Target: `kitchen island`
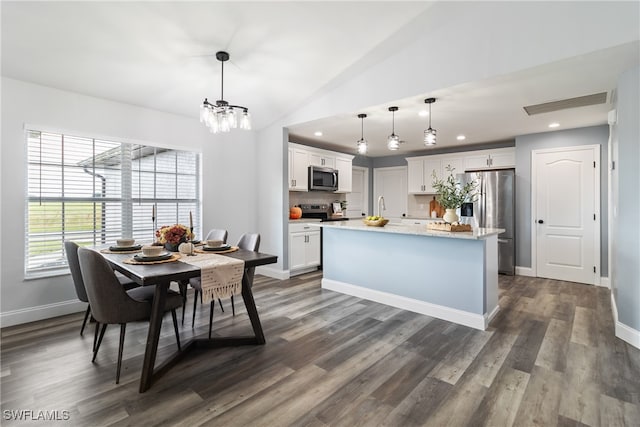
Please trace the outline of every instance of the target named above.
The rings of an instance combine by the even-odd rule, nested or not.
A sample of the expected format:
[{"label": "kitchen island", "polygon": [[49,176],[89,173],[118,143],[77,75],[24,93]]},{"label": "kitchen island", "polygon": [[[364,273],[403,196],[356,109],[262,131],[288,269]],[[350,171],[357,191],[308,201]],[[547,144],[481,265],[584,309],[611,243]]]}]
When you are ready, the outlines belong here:
[{"label": "kitchen island", "polygon": [[425,225],[388,224],[383,227],[368,226],[358,221],[316,224],[323,228],[323,288],[351,295],[483,330],[498,311],[498,259],[497,236],[505,230],[477,228],[470,232],[449,232],[428,230]]}]

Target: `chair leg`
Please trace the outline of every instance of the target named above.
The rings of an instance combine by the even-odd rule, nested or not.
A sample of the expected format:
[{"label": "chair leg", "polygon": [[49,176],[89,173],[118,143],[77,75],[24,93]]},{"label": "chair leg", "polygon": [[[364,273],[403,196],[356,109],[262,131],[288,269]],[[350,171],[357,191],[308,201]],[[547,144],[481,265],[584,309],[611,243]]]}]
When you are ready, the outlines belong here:
[{"label": "chair leg", "polygon": [[[126,323],[121,323],[120,334],[119,347],[117,365],[116,380],[116,384],[119,384],[119,380],[121,369],[121,364],[123,352],[123,348],[126,328]],[[174,319],[175,321],[175,316]]]},{"label": "chair leg", "polygon": [[194,302],[193,306],[192,323],[192,328],[194,328],[195,319],[196,315],[197,303],[198,297],[198,293],[199,293],[197,289],[194,289]]},{"label": "chair leg", "polygon": [[180,292],[180,293],[183,299],[182,310],[182,325],[184,325],[184,321],[185,311],[187,299],[187,284],[182,281],[180,281],[179,283],[178,281]]},{"label": "chair leg", "polygon": [[174,328],[175,333],[176,337],[178,350],[181,351],[181,348],[179,335],[176,312],[174,308],[173,310],[171,310]]},{"label": "chair leg", "polygon": [[234,297],[235,296],[231,295],[232,312],[233,316],[235,316],[235,310],[234,301]]},{"label": "chair leg", "polygon": [[212,329],[213,315],[215,304],[215,300],[212,300],[210,304],[210,313],[209,332],[208,336],[210,340],[211,339]]},{"label": "chair leg", "polygon": [[86,310],[80,333],[81,336],[83,336],[83,332],[87,323],[90,313],[90,305],[88,305]]},{"label": "chair leg", "polygon": [[220,299],[218,297],[218,302],[220,306],[222,312],[224,313],[224,309]]},{"label": "chair leg", "polygon": [[94,336],[92,352],[96,350],[96,346],[98,339],[99,334],[100,324],[99,322],[95,321],[95,331]]},{"label": "chair leg", "polygon": [[[95,362],[96,357],[103,338],[107,325],[108,324],[103,324],[101,329],[100,332],[93,354],[92,363]],[[99,324],[97,322],[96,324],[96,328],[98,328]]]}]

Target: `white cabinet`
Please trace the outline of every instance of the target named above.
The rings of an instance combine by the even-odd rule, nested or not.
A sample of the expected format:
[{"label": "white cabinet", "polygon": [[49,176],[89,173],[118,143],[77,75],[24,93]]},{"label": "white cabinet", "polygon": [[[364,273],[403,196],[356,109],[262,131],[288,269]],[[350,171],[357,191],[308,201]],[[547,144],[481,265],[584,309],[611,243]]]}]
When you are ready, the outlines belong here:
[{"label": "white cabinet", "polygon": [[348,193],[352,191],[352,159],[346,158],[337,157],[335,160],[335,168],[338,172],[338,189],[335,193]]},{"label": "white cabinet", "polygon": [[304,150],[290,146],[288,150],[289,160],[289,191],[308,191],[308,153]]},{"label": "white cabinet", "polygon": [[470,152],[465,155],[464,170],[470,170],[496,169],[503,168],[510,168],[515,167],[515,148],[505,148],[503,149],[484,150],[480,151]]},{"label": "white cabinet", "polygon": [[326,167],[335,169],[336,158],[332,156],[322,153],[315,153],[311,152],[313,153],[309,153],[309,165]]},{"label": "white cabinet", "polygon": [[354,156],[346,154],[304,146],[294,143],[289,143],[288,151],[289,173],[288,178],[290,191],[308,191],[308,166],[318,166],[330,168],[338,170],[338,189],[335,193],[347,193],[352,191],[352,161]]},{"label": "white cabinet", "polygon": [[454,168],[453,174],[462,173],[464,164],[462,157],[458,157],[448,156],[444,157],[440,156],[428,156],[424,157],[407,158],[408,168],[408,194],[434,194],[435,192],[432,186],[434,173],[437,178],[445,177],[448,175],[447,166]]},{"label": "white cabinet", "polygon": [[316,227],[305,223],[297,224],[289,224],[289,269],[292,274],[300,273],[313,270],[320,265],[320,230]]}]

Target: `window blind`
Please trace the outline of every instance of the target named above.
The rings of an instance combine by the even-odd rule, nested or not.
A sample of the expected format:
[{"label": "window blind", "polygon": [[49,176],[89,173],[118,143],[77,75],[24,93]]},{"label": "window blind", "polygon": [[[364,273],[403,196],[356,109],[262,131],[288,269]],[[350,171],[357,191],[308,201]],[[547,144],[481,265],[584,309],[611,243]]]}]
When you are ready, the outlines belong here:
[{"label": "window blind", "polygon": [[198,153],[34,130],[26,130],[27,158],[27,181],[25,275],[42,275],[67,268],[64,241],[72,240],[81,245],[96,245],[112,243],[121,236],[130,236],[141,242],[151,242],[155,231],[152,219],[153,206],[156,206],[157,226],[179,223],[189,225],[189,213],[193,214],[195,234],[200,235],[200,177]]}]

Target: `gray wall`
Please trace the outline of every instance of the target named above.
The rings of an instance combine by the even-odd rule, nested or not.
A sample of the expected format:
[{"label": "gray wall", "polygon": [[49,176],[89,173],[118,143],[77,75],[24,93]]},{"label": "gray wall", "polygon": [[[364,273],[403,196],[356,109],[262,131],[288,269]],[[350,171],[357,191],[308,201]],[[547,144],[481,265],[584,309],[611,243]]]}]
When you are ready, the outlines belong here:
[{"label": "gray wall", "polygon": [[617,127],[618,149],[618,159],[616,167],[618,171],[618,214],[613,233],[615,245],[611,251],[615,251],[614,278],[613,289],[620,322],[638,331],[640,330],[640,229],[638,225],[638,212],[640,212],[640,126],[639,122],[640,112],[639,106],[640,92],[640,69],[636,67],[622,74],[618,82],[617,93],[618,98],[616,108],[618,116]]},{"label": "gray wall", "polygon": [[601,216],[600,230],[601,236],[601,276],[605,278],[608,274],[608,249],[607,166],[607,149],[609,130],[607,125],[525,135],[516,137],[516,237],[517,241],[516,254],[516,265],[522,267],[531,267],[531,226],[533,219],[531,215],[531,151],[539,149],[601,144],[600,156],[601,190],[600,212]]}]

